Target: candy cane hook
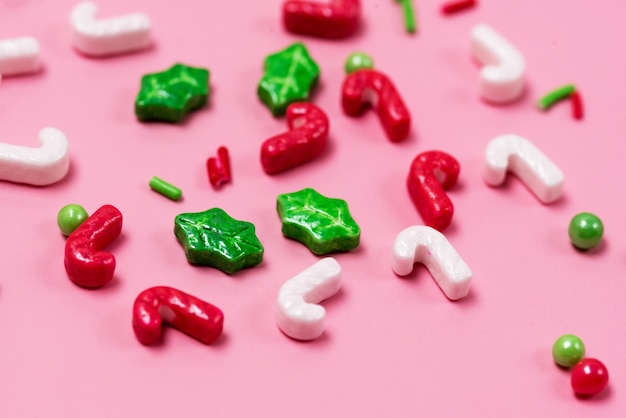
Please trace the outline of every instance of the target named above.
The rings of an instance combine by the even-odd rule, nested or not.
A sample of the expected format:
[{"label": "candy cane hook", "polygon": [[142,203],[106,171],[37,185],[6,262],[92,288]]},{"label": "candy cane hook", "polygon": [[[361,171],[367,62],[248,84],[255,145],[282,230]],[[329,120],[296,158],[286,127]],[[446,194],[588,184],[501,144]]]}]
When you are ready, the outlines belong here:
[{"label": "candy cane hook", "polygon": [[210,344],[219,338],[223,330],[224,315],[220,309],[215,306],[196,297],[173,288],[164,286],[157,286],[145,290],[138,295],[134,302],[132,322],[134,332],[138,340],[145,345],[155,344],[160,338],[164,322],[199,341],[205,344]]},{"label": "candy cane hook", "polygon": [[70,163],[68,142],[64,133],[54,128],[49,127],[42,129],[39,133],[39,138],[41,145],[38,149],[8,144],[0,143],[0,180],[43,186],[58,182],[66,176],[69,170]]},{"label": "candy cane hook", "polygon": [[336,294],[340,288],[341,268],[338,262],[332,256],[321,260],[284,283],[279,290],[275,313],[277,325],[286,335],[299,340],[311,340],[319,337],[324,332],[324,321],[326,312],[323,306],[318,303]]},{"label": "candy cane hook", "polygon": [[350,116],[359,116],[367,105],[371,105],[378,115],[389,140],[396,142],[402,141],[408,137],[411,123],[411,115],[401,96],[389,78],[381,72],[371,69],[362,69],[350,73],[344,81],[342,89],[342,104],[344,112]]},{"label": "candy cane hook", "polygon": [[264,171],[268,174],[273,174],[281,172],[313,160],[322,153],[327,144],[329,125],[328,117],[320,108],[310,103],[300,102],[290,104],[286,113],[289,131],[266,140],[261,147],[261,161]]},{"label": "candy cane hook", "polygon": [[360,0],[331,0],[320,2],[321,1],[298,0],[288,0],[283,5],[283,22],[287,30],[293,33],[330,39],[337,39],[349,37],[357,31],[360,23],[361,9]]},{"label": "candy cane hook", "polygon": [[472,273],[469,267],[442,233],[428,226],[416,225],[408,228],[399,233],[395,240],[393,249],[392,268],[397,275],[406,276],[412,272],[414,263],[419,262],[425,265],[445,295],[452,300],[457,300],[466,296],[469,291]]},{"label": "candy cane hook", "polygon": [[524,87],[525,59],[515,46],[490,27],[484,24],[474,26],[471,32],[472,48],[473,57],[485,66],[481,69],[480,94],[485,100],[497,103],[505,103],[513,101],[519,98],[523,92]]},{"label": "candy cane hook", "polygon": [[20,37],[22,38],[8,39],[0,41],[0,76],[23,74],[35,72],[39,70],[41,66],[40,55],[40,46],[38,40],[32,37]]},{"label": "candy cane hook", "polygon": [[451,222],[455,207],[445,191],[455,186],[460,172],[460,165],[454,157],[442,151],[427,151],[417,155],[412,163],[407,180],[407,187],[411,198],[425,224],[441,231],[447,228]]},{"label": "candy cane hook", "polygon": [[95,288],[103,286],[110,282],[113,276],[116,264],[116,260],[112,253],[102,250],[120,235],[122,227],[122,215],[117,208],[111,205],[104,205],[89,217],[73,232],[67,238],[65,249],[65,258],[64,262],[66,271],[70,279],[79,286],[87,288]]},{"label": "candy cane hook", "polygon": [[100,56],[123,53],[146,48],[150,43],[151,21],[144,13],[135,13],[104,20],[95,19],[98,7],[94,2],[84,1],[77,4],[71,12],[70,20],[74,46],[80,51],[87,55]]},{"label": "candy cane hook", "polygon": [[483,175],[486,182],[492,186],[498,186],[504,182],[507,171],[515,173],[540,201],[547,204],[555,201],[560,197],[564,179],[563,173],[546,155],[527,139],[518,135],[509,134],[496,137],[487,145],[485,153],[485,162]]}]

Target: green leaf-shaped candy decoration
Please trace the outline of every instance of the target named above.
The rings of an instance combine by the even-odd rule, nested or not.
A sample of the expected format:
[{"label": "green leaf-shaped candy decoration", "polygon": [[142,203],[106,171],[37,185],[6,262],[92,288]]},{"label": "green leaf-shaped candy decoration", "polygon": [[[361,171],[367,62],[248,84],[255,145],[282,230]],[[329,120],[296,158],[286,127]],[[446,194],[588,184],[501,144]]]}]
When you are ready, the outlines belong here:
[{"label": "green leaf-shaped candy decoration", "polygon": [[295,43],[281,51],[267,56],[264,62],[264,74],[258,85],[257,93],[260,99],[270,110],[274,116],[280,116],[284,114],[289,104],[299,101],[307,101],[311,91],[316,84],[320,73],[319,67],[309,54],[303,43]]},{"label": "green leaf-shaped candy decoration", "polygon": [[343,200],[325,197],[310,187],[297,192],[278,195],[277,200],[277,210],[282,222],[282,232],[284,236],[301,242],[317,255],[321,255],[335,252],[352,250],[358,247],[360,240],[360,228],[350,214],[347,203]]},{"label": "green leaf-shaped candy decoration", "polygon": [[197,68],[178,63],[163,72],[148,74],[144,75],[141,80],[141,87],[135,101],[135,112],[138,119],[142,121],[157,120],[176,123],[181,121],[188,113],[205,105],[209,94],[209,70],[202,68]]},{"label": "green leaf-shaped candy decoration", "polygon": [[226,212],[219,208],[213,208],[203,212],[193,213],[184,213],[176,215],[174,233],[185,252],[187,260],[192,264],[207,265],[215,267],[229,274],[234,273],[244,268],[256,265],[262,262],[264,248],[255,234],[255,227],[252,223],[236,220],[229,216]]}]

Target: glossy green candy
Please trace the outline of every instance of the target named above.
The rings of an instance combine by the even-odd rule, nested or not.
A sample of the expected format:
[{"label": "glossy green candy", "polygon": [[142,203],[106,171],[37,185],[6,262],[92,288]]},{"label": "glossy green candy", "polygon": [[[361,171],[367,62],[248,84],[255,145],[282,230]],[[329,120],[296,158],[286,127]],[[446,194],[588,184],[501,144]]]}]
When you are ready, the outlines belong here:
[{"label": "glossy green candy", "polygon": [[252,223],[236,220],[229,216],[226,212],[219,208],[213,208],[203,212],[193,213],[183,213],[176,216],[174,232],[177,239],[185,251],[187,260],[193,264],[213,266],[229,274],[234,273],[244,268],[256,265],[262,262],[264,249],[255,234],[255,227]]},{"label": "glossy green candy", "polygon": [[177,187],[155,176],[149,181],[149,187],[153,190],[166,197],[172,200],[177,201],[181,199],[182,195],[182,191]]},{"label": "glossy green candy", "polygon": [[355,52],[349,55],[345,63],[345,71],[347,75],[355,71],[363,69],[374,69],[374,64],[373,60],[369,55],[362,52]]},{"label": "glossy green candy", "polygon": [[264,74],[258,85],[257,92],[259,98],[270,110],[274,116],[283,116],[289,104],[300,101],[308,101],[311,90],[316,86],[320,72],[319,67],[309,54],[303,43],[295,43],[281,51],[267,56],[264,62]]},{"label": "glossy green candy", "polygon": [[197,68],[178,63],[171,67],[166,71],[144,75],[141,80],[141,87],[135,102],[135,112],[139,120],[144,121],[157,120],[176,123],[181,121],[188,113],[205,105],[208,99],[209,91],[209,70],[202,68]]},{"label": "glossy green candy", "polygon": [[565,367],[572,367],[585,357],[585,348],[584,344],[580,338],[574,335],[566,334],[558,338],[553,345],[552,352],[554,361],[559,365]]},{"label": "glossy green candy", "polygon": [[569,236],[571,241],[574,246],[582,250],[590,249],[596,246],[601,240],[603,236],[604,228],[602,221],[594,214],[586,212],[582,212],[574,216],[570,222],[568,230]]},{"label": "glossy green candy", "polygon": [[314,253],[320,255],[336,252],[353,250],[358,247],[360,240],[360,228],[350,214],[347,203],[343,200],[325,197],[313,189],[306,188],[297,192],[278,195],[277,200],[277,210],[282,222],[282,232],[284,236],[301,242],[305,245]]},{"label": "glossy green candy", "polygon": [[82,224],[89,216],[86,210],[81,206],[77,204],[69,204],[60,209],[57,216],[57,223],[63,235],[68,236]]}]

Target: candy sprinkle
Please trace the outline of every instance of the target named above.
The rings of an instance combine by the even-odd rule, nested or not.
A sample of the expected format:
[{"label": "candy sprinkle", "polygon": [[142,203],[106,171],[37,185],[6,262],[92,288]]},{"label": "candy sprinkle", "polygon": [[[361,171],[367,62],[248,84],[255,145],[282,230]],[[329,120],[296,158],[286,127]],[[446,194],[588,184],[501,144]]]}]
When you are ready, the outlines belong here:
[{"label": "candy sprinkle", "polygon": [[571,96],[576,90],[575,86],[571,84],[567,84],[548,93],[544,96],[538,101],[537,105],[540,110],[547,110],[551,107],[558,102],[563,100]]},{"label": "candy sprinkle", "polygon": [[450,2],[442,5],[441,12],[446,15],[454,14],[454,13],[476,6],[476,0],[462,0],[460,1]]},{"label": "candy sprinkle", "polygon": [[417,30],[417,25],[415,16],[415,12],[412,0],[397,0],[395,1],[401,3],[406,31],[410,33],[415,33]]},{"label": "candy sprinkle", "polygon": [[178,188],[171,184],[155,176],[150,180],[149,185],[151,189],[172,200],[177,201],[181,199],[182,195],[182,191]]},{"label": "candy sprinkle", "polygon": [[576,89],[570,96],[571,103],[572,115],[574,118],[579,120],[583,118],[584,112],[584,108],[581,95]]}]

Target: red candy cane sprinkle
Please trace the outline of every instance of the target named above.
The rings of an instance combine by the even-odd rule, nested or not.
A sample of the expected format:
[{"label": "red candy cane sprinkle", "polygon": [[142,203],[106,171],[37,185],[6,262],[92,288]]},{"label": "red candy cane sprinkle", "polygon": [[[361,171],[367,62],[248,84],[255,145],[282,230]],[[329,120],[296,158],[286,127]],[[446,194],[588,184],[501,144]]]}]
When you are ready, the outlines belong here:
[{"label": "red candy cane sprinkle", "polygon": [[225,146],[220,146],[217,151],[217,157],[210,157],[207,161],[207,169],[209,180],[212,186],[217,187],[223,184],[231,181],[231,176],[230,159],[228,150]]},{"label": "red candy cane sprinkle", "polygon": [[463,0],[459,1],[445,3],[441,8],[441,12],[444,14],[449,15],[475,6],[477,2],[474,0]]},{"label": "red candy cane sprinkle", "polygon": [[583,118],[584,114],[584,108],[581,95],[576,89],[570,96],[572,115],[574,118],[579,120]]}]

